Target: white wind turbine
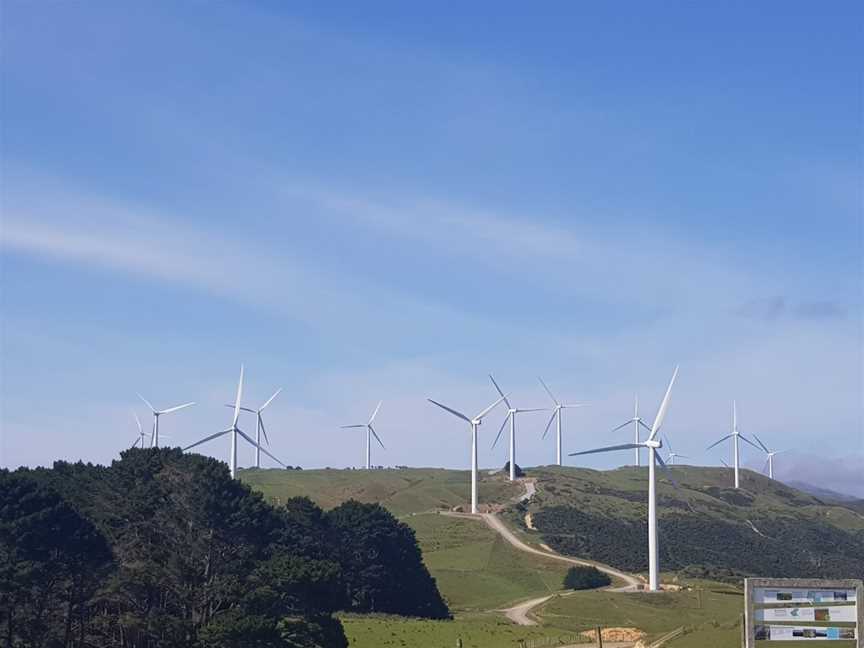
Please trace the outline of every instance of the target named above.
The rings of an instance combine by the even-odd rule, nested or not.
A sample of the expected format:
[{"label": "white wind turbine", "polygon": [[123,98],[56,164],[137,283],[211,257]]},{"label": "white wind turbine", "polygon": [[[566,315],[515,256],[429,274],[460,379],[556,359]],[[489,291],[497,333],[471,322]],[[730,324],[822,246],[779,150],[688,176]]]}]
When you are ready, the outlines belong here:
[{"label": "white wind turbine", "polygon": [[[255,461],[255,467],[260,469],[261,441],[261,436],[263,431],[264,438],[269,448],[270,444],[262,418],[261,413],[281,392],[283,388],[279,388],[263,405],[256,410],[244,407],[239,407],[243,411],[256,414],[256,434]],[[234,408],[234,404],[226,404],[226,407]]]},{"label": "white wind turbine", "polygon": [[515,481],[515,448],[516,416],[518,413],[543,411],[549,408],[532,408],[526,409],[513,407],[500,388],[491,374],[489,376],[495,388],[504,401],[508,408],[508,413],[504,420],[492,445],[492,450],[495,447],[508,421],[510,422],[510,440],[509,451],[510,455],[509,464],[509,477],[510,481]]},{"label": "white wind turbine", "polygon": [[364,424],[358,424],[341,426],[342,429],[355,428],[366,428],[366,439],[365,466],[367,470],[371,469],[371,437],[373,436],[378,442],[382,449],[386,449],[383,443],[376,433],[372,424],[381,406],[383,401],[379,401],[368,422]]},{"label": "white wind turbine", "polygon": [[678,373],[678,367],[676,367],[651,429],[650,435],[644,442],[624,444],[569,454],[573,456],[644,447],[648,449],[648,543],[649,565],[649,589],[656,592],[659,588],[659,567],[657,539],[656,493],[655,475],[657,462],[666,471],[673,484],[677,486],[661,457],[657,451],[663,447],[662,440],[658,440],[658,434],[666,414],[669,404],[671,392]]},{"label": "white wind turbine", "polygon": [[471,513],[475,515],[478,511],[477,485],[478,463],[477,450],[478,428],[481,424],[484,417],[501,402],[505,400],[503,396],[471,419],[459,411],[450,408],[432,399],[426,399],[431,403],[447,411],[470,424],[472,432],[471,478]]},{"label": "white wind turbine", "polygon": [[211,435],[188,446],[182,449],[185,451],[219,437],[227,434],[231,434],[230,443],[230,461],[229,465],[230,473],[232,478],[236,477],[237,463],[237,436],[241,436],[248,442],[259,449],[265,454],[284,467],[286,465],[257,443],[240,429],[237,425],[241,409],[241,403],[244,373],[244,368],[241,364],[237,393],[234,406],[234,413],[231,427]]},{"label": "white wind turbine", "polygon": [[548,422],[541,439],[545,439],[553,420],[556,421],[556,465],[562,466],[562,410],[569,408],[576,408],[584,406],[586,403],[567,404],[563,404],[558,401],[544,381],[538,377],[541,384],[554,403],[553,413]]},{"label": "white wind turbine", "polygon": [[[635,395],[634,416],[630,419],[612,430],[613,433],[631,424],[634,424],[634,443],[639,444],[640,442],[640,425],[650,432],[650,428],[639,415],[638,407],[639,407],[638,395]],[[641,465],[641,458],[640,446],[635,449],[636,467]]]},{"label": "white wind turbine", "polygon": [[733,455],[734,477],[734,486],[737,490],[740,484],[739,477],[740,455],[739,438],[756,448],[761,450],[758,446],[744,436],[739,433],[737,422],[737,405],[733,399],[732,408],[732,432],[709,446],[706,450],[709,450],[723,442],[731,438],[733,439]]},{"label": "white wind turbine", "polygon": [[667,457],[668,465],[675,465],[676,458],[689,458],[688,456],[674,452],[672,446],[667,437],[664,436],[665,443],[669,450]]},{"label": "white wind turbine", "polygon": [[136,422],[138,430],[138,436],[135,440],[131,447],[135,447],[140,444],[141,449],[145,447],[145,440],[148,435],[144,432],[143,427],[139,418],[134,410],[132,410],[133,416]]},{"label": "white wind turbine", "polygon": [[770,479],[774,479],[774,464],[773,460],[776,455],[787,451],[788,450],[775,451],[771,451],[761,440],[755,433],[753,435],[759,445],[766,453],[766,462],[762,469],[763,474],[768,468],[768,475]]},{"label": "white wind turbine", "polygon": [[159,447],[159,416],[170,413],[195,405],[195,402],[190,402],[163,410],[156,410],[151,403],[138,393],[139,398],[150,408],[154,416],[153,429],[151,437],[151,447]]}]

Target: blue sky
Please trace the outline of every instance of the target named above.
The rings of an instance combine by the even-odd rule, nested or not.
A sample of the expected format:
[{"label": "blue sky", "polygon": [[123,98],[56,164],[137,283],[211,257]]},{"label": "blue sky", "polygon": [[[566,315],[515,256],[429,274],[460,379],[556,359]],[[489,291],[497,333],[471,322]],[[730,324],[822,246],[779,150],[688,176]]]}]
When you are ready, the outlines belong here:
[{"label": "blue sky", "polygon": [[[677,451],[715,465],[722,454],[702,450],[727,431],[731,398],[739,401],[741,428],[778,448],[795,448],[777,470],[859,494],[864,455],[862,408],[862,9],[859,3],[551,3],[540,8],[497,2],[450,9],[393,3],[91,3],[5,2],[2,23],[2,369],[0,462],[5,466],[48,464],[57,458],[107,462],[133,439],[137,391],[162,407],[193,399],[198,406],[165,418],[163,432],[182,445],[230,423],[222,403],[230,400],[241,361],[247,365],[249,405],[285,387],[268,414],[275,450],[286,462],[310,467],[357,465],[362,461],[362,438],[337,426],[362,420],[382,398],[379,430],[389,449],[373,458],[387,464],[467,466],[469,437],[456,421],[424,402],[429,396],[466,410],[479,410],[493,397],[488,371],[524,406],[548,405],[538,373],[566,399],[591,401],[591,407],[567,414],[566,450],[597,446],[629,414],[637,391],[650,418],[676,362],[682,367],[666,429]],[[546,421],[525,417],[519,445],[523,464],[549,463],[554,447],[538,438]],[[482,431],[482,465],[504,463],[504,446],[488,451],[500,411]],[[579,463],[601,469],[630,461],[626,454],[588,458]],[[205,446],[216,457],[228,456],[222,439]]]}]

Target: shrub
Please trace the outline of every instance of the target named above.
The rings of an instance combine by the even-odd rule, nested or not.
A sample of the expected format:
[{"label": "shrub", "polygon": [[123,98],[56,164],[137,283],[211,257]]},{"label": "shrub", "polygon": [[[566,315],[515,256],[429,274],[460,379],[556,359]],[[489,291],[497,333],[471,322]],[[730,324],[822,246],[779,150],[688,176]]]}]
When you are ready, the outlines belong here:
[{"label": "shrub", "polygon": [[563,585],[565,589],[580,590],[593,589],[610,585],[612,580],[608,575],[591,566],[573,566],[568,571],[564,579]]}]

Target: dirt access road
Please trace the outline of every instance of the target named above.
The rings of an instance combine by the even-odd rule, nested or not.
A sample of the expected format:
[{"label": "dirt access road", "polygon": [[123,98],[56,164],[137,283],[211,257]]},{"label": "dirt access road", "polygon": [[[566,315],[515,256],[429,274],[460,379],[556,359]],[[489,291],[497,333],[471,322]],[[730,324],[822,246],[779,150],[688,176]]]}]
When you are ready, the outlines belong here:
[{"label": "dirt access road", "polygon": [[[624,592],[636,591],[642,582],[639,578],[632,575],[607,566],[561,555],[552,551],[546,551],[532,547],[523,542],[493,513],[483,513],[476,515],[464,513],[449,512],[445,515],[474,519],[481,518],[494,531],[500,535],[512,546],[517,550],[554,560],[574,565],[592,566],[614,578],[624,581],[625,585],[609,589],[609,591]],[[552,598],[552,594],[522,602],[513,607],[501,610],[510,620],[519,625],[538,625],[530,616],[531,611]],[[525,493],[515,499],[515,501],[526,501],[531,499],[536,492],[536,486],[533,480],[524,480]]]}]

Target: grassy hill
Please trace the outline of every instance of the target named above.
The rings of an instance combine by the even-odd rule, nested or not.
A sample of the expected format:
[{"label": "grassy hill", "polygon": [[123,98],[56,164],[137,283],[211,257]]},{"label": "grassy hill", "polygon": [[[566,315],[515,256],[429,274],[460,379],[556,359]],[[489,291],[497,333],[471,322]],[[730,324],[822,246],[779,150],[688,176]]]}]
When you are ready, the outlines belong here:
[{"label": "grassy hill", "polygon": [[[560,564],[514,550],[479,520],[449,517],[435,512],[468,503],[469,472],[428,469],[358,471],[346,470],[285,471],[281,470],[246,470],[239,475],[274,502],[304,494],[328,509],[350,498],[381,503],[414,529],[426,563],[457,618],[451,622],[435,622],[390,617],[345,615],[343,621],[352,648],[403,646],[438,648],[462,640],[465,647],[517,646],[517,640],[571,636],[595,625],[637,627],[653,638],[685,625],[687,633],[669,643],[670,648],[733,648],[741,644],[739,618],[744,606],[739,582],[742,574],[864,577],[864,517],[849,508],[834,505],[753,472],[744,471],[743,488],[737,491],[731,487],[732,477],[728,469],[676,466],[673,473],[681,488],[675,491],[663,475],[658,482],[662,579],[698,589],[649,596],[595,591],[556,595],[536,612],[539,626],[515,626],[493,610],[557,591],[565,570]],[[479,501],[506,507],[503,515],[527,542],[548,544],[559,551],[633,571],[644,570],[647,470],[630,467],[605,472],[578,468],[539,467],[525,471],[537,481],[537,494],[530,503],[515,504],[523,487],[506,482],[503,475],[482,475]],[[523,523],[528,512],[539,530],[528,530]],[[732,587],[715,581],[724,577]]]},{"label": "grassy hill", "polygon": [[[742,489],[732,489],[729,469],[682,466],[671,468],[680,488],[676,491],[664,474],[658,481],[658,504],[661,563],[664,569],[686,570],[687,574],[735,577],[744,574],[770,576],[831,577],[861,577],[864,573],[864,516],[845,507],[827,504],[812,496],[751,471],[743,471]],[[647,468],[626,467],[606,472],[576,468],[545,467],[527,471],[537,480],[538,494],[531,503],[512,516],[513,522],[521,519],[524,512],[531,512],[534,526],[549,545],[562,552],[587,557],[633,572],[646,569]]]},{"label": "grassy hill", "polygon": [[[365,503],[378,502],[397,516],[467,505],[470,499],[470,472],[429,468],[412,468],[408,469],[360,470],[340,470],[330,469],[289,471],[278,469],[249,469],[238,472],[240,479],[262,492],[269,501],[278,502],[300,495],[307,496],[326,510],[352,498]],[[505,480],[503,474],[492,475],[482,474],[479,484],[479,499],[481,503],[505,503],[522,492],[522,487]]]}]

